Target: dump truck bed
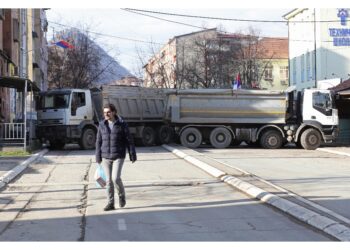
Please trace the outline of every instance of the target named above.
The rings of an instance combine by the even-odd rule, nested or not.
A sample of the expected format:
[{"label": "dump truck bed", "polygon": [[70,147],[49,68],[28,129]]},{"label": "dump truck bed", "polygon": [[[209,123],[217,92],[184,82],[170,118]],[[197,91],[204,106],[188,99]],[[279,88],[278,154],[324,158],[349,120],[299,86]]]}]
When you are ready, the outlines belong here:
[{"label": "dump truck bed", "polygon": [[197,89],[195,90],[181,90],[174,93],[168,93],[167,105],[166,109],[165,118],[172,123],[181,124],[244,124],[250,124],[285,123],[285,119],[287,106],[286,96],[285,92],[281,91],[251,90],[210,89]]}]

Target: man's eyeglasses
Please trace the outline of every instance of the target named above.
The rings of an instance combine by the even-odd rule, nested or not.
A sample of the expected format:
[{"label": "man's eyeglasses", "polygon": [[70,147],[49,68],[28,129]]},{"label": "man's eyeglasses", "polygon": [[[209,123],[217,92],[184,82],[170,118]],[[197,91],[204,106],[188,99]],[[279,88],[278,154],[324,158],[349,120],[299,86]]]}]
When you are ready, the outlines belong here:
[{"label": "man's eyeglasses", "polygon": [[112,112],[113,111],[109,111],[105,112],[102,113],[106,114],[111,114]]}]

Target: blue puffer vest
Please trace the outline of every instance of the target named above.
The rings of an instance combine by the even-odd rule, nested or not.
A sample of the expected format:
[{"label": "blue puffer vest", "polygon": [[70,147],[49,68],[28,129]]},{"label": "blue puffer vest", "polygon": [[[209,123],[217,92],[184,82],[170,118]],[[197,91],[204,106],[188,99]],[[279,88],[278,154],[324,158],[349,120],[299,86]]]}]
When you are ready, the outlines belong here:
[{"label": "blue puffer vest", "polygon": [[101,162],[102,158],[114,160],[120,158],[125,158],[126,154],[126,148],[128,149],[129,155],[133,155],[136,156],[135,148],[132,136],[130,134],[129,129],[127,124],[120,116],[116,116],[116,121],[111,131],[107,120],[102,120],[99,124],[96,142],[96,162]]}]

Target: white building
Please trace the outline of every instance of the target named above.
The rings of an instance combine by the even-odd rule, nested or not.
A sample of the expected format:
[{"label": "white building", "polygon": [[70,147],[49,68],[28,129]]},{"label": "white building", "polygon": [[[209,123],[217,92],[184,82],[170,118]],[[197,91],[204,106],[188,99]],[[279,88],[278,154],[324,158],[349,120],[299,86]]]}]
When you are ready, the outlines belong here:
[{"label": "white building", "polygon": [[350,75],[350,9],[311,9],[306,8],[302,9],[295,9],[283,16],[288,21],[289,41],[290,85],[296,85],[299,90],[304,88],[317,87],[317,82],[326,79],[340,78],[343,80],[349,79]]}]

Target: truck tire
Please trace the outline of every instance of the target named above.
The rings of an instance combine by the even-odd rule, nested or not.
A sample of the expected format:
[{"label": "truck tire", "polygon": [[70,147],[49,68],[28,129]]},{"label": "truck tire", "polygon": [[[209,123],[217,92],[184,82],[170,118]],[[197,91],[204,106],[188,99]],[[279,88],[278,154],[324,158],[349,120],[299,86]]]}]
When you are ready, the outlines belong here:
[{"label": "truck tire", "polygon": [[65,144],[66,143],[62,140],[50,140],[50,144],[49,148],[53,150],[60,150],[64,148]]},{"label": "truck tire", "polygon": [[90,128],[87,128],[83,130],[82,136],[80,140],[79,144],[82,149],[87,150],[94,149],[95,147],[96,137],[96,133],[94,129]]},{"label": "truck tire", "polygon": [[186,147],[192,148],[196,148],[200,146],[202,142],[202,135],[200,131],[196,128],[192,127],[188,127],[181,133],[180,138],[181,144]]},{"label": "truck tire", "polygon": [[226,148],[231,144],[232,140],[232,136],[229,130],[223,127],[218,127],[211,131],[210,136],[210,144],[216,148]]},{"label": "truck tire", "polygon": [[276,149],[281,148],[283,142],[283,138],[280,132],[279,132],[275,130],[266,130],[268,131],[264,132],[260,139],[260,144],[263,148],[268,149]]},{"label": "truck tire", "polygon": [[159,145],[171,143],[173,140],[174,135],[174,131],[173,128],[170,127],[165,125],[163,125],[159,128],[157,136],[157,144],[161,144]]},{"label": "truck tire", "polygon": [[320,132],[313,128],[308,128],[310,129],[306,129],[302,134],[300,138],[300,142],[302,147],[307,150],[314,150],[318,148],[320,146],[321,142],[321,136]]},{"label": "truck tire", "polygon": [[142,132],[142,144],[145,146],[153,146],[155,144],[156,136],[155,130],[151,127],[144,127],[143,131]]}]

